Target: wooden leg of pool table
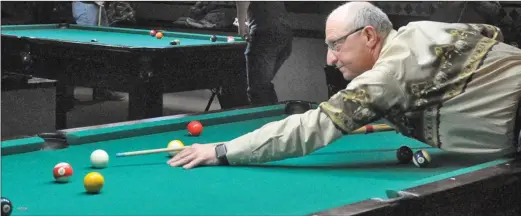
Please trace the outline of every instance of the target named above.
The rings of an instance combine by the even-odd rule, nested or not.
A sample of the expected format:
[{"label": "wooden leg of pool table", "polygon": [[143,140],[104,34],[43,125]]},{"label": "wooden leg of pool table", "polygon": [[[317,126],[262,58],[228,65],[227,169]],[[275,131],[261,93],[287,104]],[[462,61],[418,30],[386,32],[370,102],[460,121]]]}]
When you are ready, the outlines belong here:
[{"label": "wooden leg of pool table", "polygon": [[129,93],[128,120],[137,120],[162,116],[163,106],[163,89],[161,85],[155,84],[151,82],[147,82],[145,83],[141,83],[135,86]]}]

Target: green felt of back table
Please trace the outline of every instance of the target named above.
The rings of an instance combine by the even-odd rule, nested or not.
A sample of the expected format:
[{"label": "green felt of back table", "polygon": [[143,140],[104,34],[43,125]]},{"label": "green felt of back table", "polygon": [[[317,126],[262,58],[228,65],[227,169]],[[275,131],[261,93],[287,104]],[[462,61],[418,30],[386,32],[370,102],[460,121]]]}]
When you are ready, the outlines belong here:
[{"label": "green felt of back table", "polygon": [[[449,154],[393,132],[386,132],[370,134],[347,135],[310,155],[257,165],[201,167],[189,170],[167,166],[167,153],[118,158],[113,155],[120,152],[166,147],[169,141],[179,139],[187,145],[230,140],[259,128],[266,124],[286,117],[284,104],[240,109],[198,115],[165,117],[105,126],[93,127],[64,131],[70,147],[56,150],[38,151],[44,140],[37,137],[2,142],[2,195],[10,199],[14,205],[13,215],[242,215],[304,215],[343,207],[342,214],[375,213],[384,209],[395,208],[402,198],[393,197],[405,190],[420,198],[432,194],[451,196],[452,190],[474,190],[473,182],[482,181],[511,173],[515,163],[512,158],[488,158]],[[425,149],[434,158],[430,168],[419,168],[411,164],[397,164],[396,149],[405,144],[414,150]],[[105,184],[100,194],[86,194],[83,185],[83,176],[92,171],[100,172],[105,177]],[[60,162],[68,162],[73,166],[74,175],[69,183],[62,184],[55,183],[52,174],[53,166]],[[108,167],[101,170],[90,168],[90,153],[97,149],[104,149],[111,157]],[[198,137],[187,136],[186,125],[193,120],[200,120],[205,126],[202,135]],[[502,181],[495,179],[493,184],[506,185]],[[431,199],[421,207],[425,212]],[[385,201],[397,199],[394,204]],[[442,209],[438,205],[430,210]],[[455,200],[451,205],[462,204]]]},{"label": "green felt of back table", "polygon": [[[248,104],[246,92],[247,78],[245,72],[245,58],[244,53],[247,43],[239,36],[232,42],[227,41],[228,36],[216,34],[217,42],[211,42],[212,34],[198,34],[179,31],[162,31],[165,36],[161,39],[150,36],[150,30],[125,28],[86,26],[71,24],[38,24],[34,25],[1,25],[1,34],[2,44],[1,48],[2,62],[9,62],[2,65],[2,70],[46,79],[57,80],[56,119],[57,130],[66,128],[66,113],[70,108],[67,98],[67,86],[81,86],[129,93],[128,120],[136,120],[162,116],[163,106],[163,94],[168,93],[209,89],[220,103],[222,108],[232,108]],[[170,45],[172,40],[179,40],[181,45]],[[205,110],[210,110],[211,101],[209,101]]]},{"label": "green felt of back table", "polygon": [[[174,46],[214,45],[224,44],[238,42],[245,42],[241,37],[232,36],[235,42],[228,42],[228,36],[222,35],[216,35],[216,41],[212,42],[209,38],[213,35],[205,34],[198,34],[181,32],[156,30],[163,32],[163,36],[160,40],[154,36],[150,36],[150,30],[134,29],[107,27],[99,27],[85,26],[73,24],[69,24],[66,28],[52,28],[51,25],[24,25],[2,26],[2,34],[20,37],[26,37],[42,39],[59,40],[80,43],[90,43],[121,47],[144,48],[162,48]],[[174,40],[180,40],[180,45],[171,45],[170,42]],[[91,41],[96,39],[96,43]]]}]

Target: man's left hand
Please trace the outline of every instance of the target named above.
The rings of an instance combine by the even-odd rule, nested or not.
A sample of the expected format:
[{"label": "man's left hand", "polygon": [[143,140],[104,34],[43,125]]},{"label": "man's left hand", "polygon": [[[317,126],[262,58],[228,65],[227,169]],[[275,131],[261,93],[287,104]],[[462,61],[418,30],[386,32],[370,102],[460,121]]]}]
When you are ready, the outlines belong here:
[{"label": "man's left hand", "polygon": [[167,162],[170,166],[176,167],[181,166],[186,169],[190,169],[202,165],[218,165],[219,163],[216,154],[215,149],[216,145],[210,144],[194,144],[190,147],[184,149]]}]

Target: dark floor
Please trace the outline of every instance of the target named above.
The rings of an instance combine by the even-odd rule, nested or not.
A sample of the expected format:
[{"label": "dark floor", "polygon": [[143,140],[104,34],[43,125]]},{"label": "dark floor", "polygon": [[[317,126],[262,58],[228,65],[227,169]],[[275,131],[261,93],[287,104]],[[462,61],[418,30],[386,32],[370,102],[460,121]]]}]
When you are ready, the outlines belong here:
[{"label": "dark floor", "polygon": [[[126,121],[128,102],[128,93],[119,93],[126,98],[122,101],[108,101],[93,103],[91,99],[92,95],[92,89],[78,87],[75,91],[75,96],[81,102],[68,114],[68,128],[72,128],[110,123]],[[164,115],[171,115],[198,112],[203,112],[211,96],[211,90],[199,90],[195,91],[174,93],[164,94],[163,98],[164,104]],[[209,110],[221,109],[220,105],[217,99],[214,100]]]},{"label": "dark floor", "polygon": [[[2,140],[34,135],[38,133],[55,131],[54,122],[54,108],[55,104],[50,93],[55,92],[48,89],[41,88],[37,89],[10,91],[2,92]],[[128,93],[117,92],[125,97],[123,101],[92,101],[92,88],[77,87],[75,90],[75,96],[79,101],[72,110],[68,113],[67,120],[67,128],[74,128],[113,123],[117,123],[127,121],[128,105]],[[203,112],[211,96],[211,90],[199,90],[195,91],[164,94],[163,98],[164,116],[199,112]],[[214,99],[212,104],[209,110],[216,110],[221,109],[218,99]]]}]

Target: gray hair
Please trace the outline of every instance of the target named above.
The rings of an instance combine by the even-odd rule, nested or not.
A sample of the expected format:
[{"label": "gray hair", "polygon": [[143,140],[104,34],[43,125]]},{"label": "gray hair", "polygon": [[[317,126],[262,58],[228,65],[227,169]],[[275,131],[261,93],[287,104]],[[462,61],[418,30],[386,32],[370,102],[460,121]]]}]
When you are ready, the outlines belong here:
[{"label": "gray hair", "polygon": [[349,2],[342,5],[337,8],[330,14],[328,19],[334,16],[339,18],[346,22],[345,30],[352,31],[360,27],[370,26],[374,27],[376,32],[382,37],[386,37],[393,28],[393,25],[387,15],[379,8],[367,2]]}]

